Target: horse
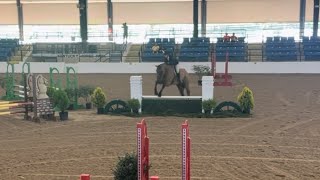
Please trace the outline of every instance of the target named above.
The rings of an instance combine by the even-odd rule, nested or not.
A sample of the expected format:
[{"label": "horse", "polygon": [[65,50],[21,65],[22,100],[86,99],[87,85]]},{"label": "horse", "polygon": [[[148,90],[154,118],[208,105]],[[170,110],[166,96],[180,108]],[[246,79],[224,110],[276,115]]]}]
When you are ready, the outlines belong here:
[{"label": "horse", "polygon": [[[156,66],[157,68],[156,72],[157,74],[157,78],[155,82],[154,93],[156,95],[160,98],[165,87],[167,87],[171,85],[175,85],[177,86],[181,96],[184,96],[184,91],[186,88],[187,95],[190,96],[190,90],[189,85],[188,72],[183,68],[179,69],[180,75],[180,77],[178,77],[176,71],[175,73],[175,69],[174,65],[169,65],[165,63],[163,63],[161,64]],[[158,84],[162,84],[161,90],[158,93],[157,89],[157,86]]]}]

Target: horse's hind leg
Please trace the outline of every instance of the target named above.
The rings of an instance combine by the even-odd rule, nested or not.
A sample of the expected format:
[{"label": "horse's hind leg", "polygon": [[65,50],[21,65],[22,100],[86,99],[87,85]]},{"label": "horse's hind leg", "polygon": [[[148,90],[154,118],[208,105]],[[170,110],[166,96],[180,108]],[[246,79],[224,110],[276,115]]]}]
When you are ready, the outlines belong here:
[{"label": "horse's hind leg", "polygon": [[181,85],[177,85],[178,88],[181,96],[184,96],[184,89]]},{"label": "horse's hind leg", "polygon": [[187,92],[187,96],[190,96],[190,91],[189,82],[187,78],[184,82],[184,85],[183,85]]},{"label": "horse's hind leg", "polygon": [[166,85],[162,85],[161,89],[158,94],[158,97],[161,97],[162,95],[162,91],[164,90],[165,86]]}]

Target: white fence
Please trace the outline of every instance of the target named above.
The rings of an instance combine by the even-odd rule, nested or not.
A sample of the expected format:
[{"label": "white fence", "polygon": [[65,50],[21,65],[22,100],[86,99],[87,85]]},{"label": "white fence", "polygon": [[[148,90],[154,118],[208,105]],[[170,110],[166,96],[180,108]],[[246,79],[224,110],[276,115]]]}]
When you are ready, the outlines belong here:
[{"label": "white fence", "polygon": [[[49,67],[55,67],[60,70],[60,73],[64,73],[65,66],[71,66],[75,68],[77,72],[81,74],[94,73],[140,73],[156,73],[156,68],[155,66],[161,63],[79,63],[75,64],[55,63],[47,63],[31,62],[31,73],[49,73]],[[244,74],[295,74],[299,73],[304,74],[320,74],[320,62],[229,62],[229,73]],[[192,68],[193,65],[207,65],[211,67],[211,62],[181,62],[179,66],[185,68],[189,73],[193,73]],[[217,73],[224,73],[224,62],[217,62]],[[0,64],[0,73],[6,73],[7,64],[2,62]],[[22,63],[15,65],[15,71],[20,74],[22,67]]]}]

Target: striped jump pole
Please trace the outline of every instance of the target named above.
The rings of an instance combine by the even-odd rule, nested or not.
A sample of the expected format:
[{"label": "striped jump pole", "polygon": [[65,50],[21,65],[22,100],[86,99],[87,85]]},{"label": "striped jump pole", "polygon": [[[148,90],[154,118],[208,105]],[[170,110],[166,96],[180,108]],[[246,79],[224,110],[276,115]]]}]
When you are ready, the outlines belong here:
[{"label": "striped jump pole", "polygon": [[[137,141],[138,171],[138,180],[149,180],[149,138],[147,135],[147,127],[146,123],[144,119],[142,119],[140,123],[137,123]],[[190,171],[191,163],[191,140],[189,132],[189,124],[187,120],[181,125],[182,143],[182,180],[190,180],[191,175]],[[159,176],[152,176],[151,175],[150,180],[159,180]]]},{"label": "striped jump pole", "polygon": [[[24,85],[22,86],[18,85],[14,85],[13,88],[19,88],[19,90],[14,89],[11,91],[18,93],[19,97],[25,98],[24,99],[24,101],[0,101],[0,112],[1,110],[0,115],[9,115],[13,114],[24,113],[24,119],[26,120],[30,119],[29,114],[30,108],[32,108],[33,114],[33,120],[40,123],[40,119],[38,117],[37,103],[36,92],[35,90],[31,92],[29,94],[27,91],[27,75],[23,74]],[[36,79],[34,75],[30,74],[32,78],[32,87],[36,87]],[[28,95],[32,92],[33,97],[32,98],[32,102],[30,101]],[[23,89],[23,91],[20,90]],[[21,109],[25,108],[24,109],[24,110]],[[36,88],[31,88],[34,89]]]},{"label": "striped jump pole", "polygon": [[189,125],[187,120],[183,123],[181,127],[182,131],[182,180],[190,180],[190,167],[191,153],[191,149],[190,145],[191,141],[189,134]]},{"label": "striped jump pole", "polygon": [[25,103],[19,103],[5,104],[0,104],[0,108],[4,108],[9,107],[13,108],[29,105],[33,105],[33,102],[27,102]]},{"label": "striped jump pole", "polygon": [[[10,102],[5,102],[8,104],[0,104],[0,111],[6,111],[4,112],[0,112],[0,115],[8,115],[22,113],[26,113],[26,110],[20,110],[21,107],[22,108],[28,108],[29,105],[33,105],[33,102],[23,103],[14,103],[10,104]],[[8,111],[10,110],[18,110],[20,111]]]},{"label": "striped jump pole", "polygon": [[9,115],[16,114],[25,113],[24,109],[23,111],[7,112],[0,112],[0,116],[3,115]]},{"label": "striped jump pole", "polygon": [[9,104],[23,103],[25,102],[23,101],[0,101],[0,105]]},{"label": "striped jump pole", "polygon": [[147,135],[147,126],[145,121],[144,119],[139,123],[137,125],[137,144],[138,162],[138,180],[148,180],[149,178],[149,138]]}]

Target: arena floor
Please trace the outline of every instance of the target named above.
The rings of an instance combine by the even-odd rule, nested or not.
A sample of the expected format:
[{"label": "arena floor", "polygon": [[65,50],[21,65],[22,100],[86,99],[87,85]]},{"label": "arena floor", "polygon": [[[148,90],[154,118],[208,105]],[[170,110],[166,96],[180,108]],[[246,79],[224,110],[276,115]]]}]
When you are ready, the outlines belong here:
[{"label": "arena floor", "polygon": [[[191,179],[233,179],[237,180],[260,179],[320,179],[320,82],[320,75],[234,75],[234,81],[237,85],[232,88],[215,88],[215,95],[218,101],[225,100],[235,100],[243,85],[248,85],[254,92],[256,105],[253,118],[231,119],[189,119],[190,124],[191,146]],[[70,120],[63,122],[44,122],[40,124],[21,120],[21,116],[0,117],[0,179],[9,180],[55,180],[59,179],[68,180],[77,180],[80,173],[91,173],[93,180],[104,179],[113,179],[112,172],[118,157],[136,150],[136,123],[141,119],[117,116],[96,115],[94,111],[77,111],[70,114]],[[181,144],[180,125],[186,118],[166,117],[146,117],[151,145],[150,146],[151,175],[159,175],[161,179],[181,179]],[[129,99],[129,75],[97,75],[79,75],[80,83],[98,85],[105,89],[109,100],[113,98]],[[154,75],[143,75],[144,94],[152,94]],[[196,77],[192,77],[191,91],[193,95],[200,95],[202,89],[196,85]],[[178,95],[177,88],[173,87],[165,90],[164,95]]]}]

